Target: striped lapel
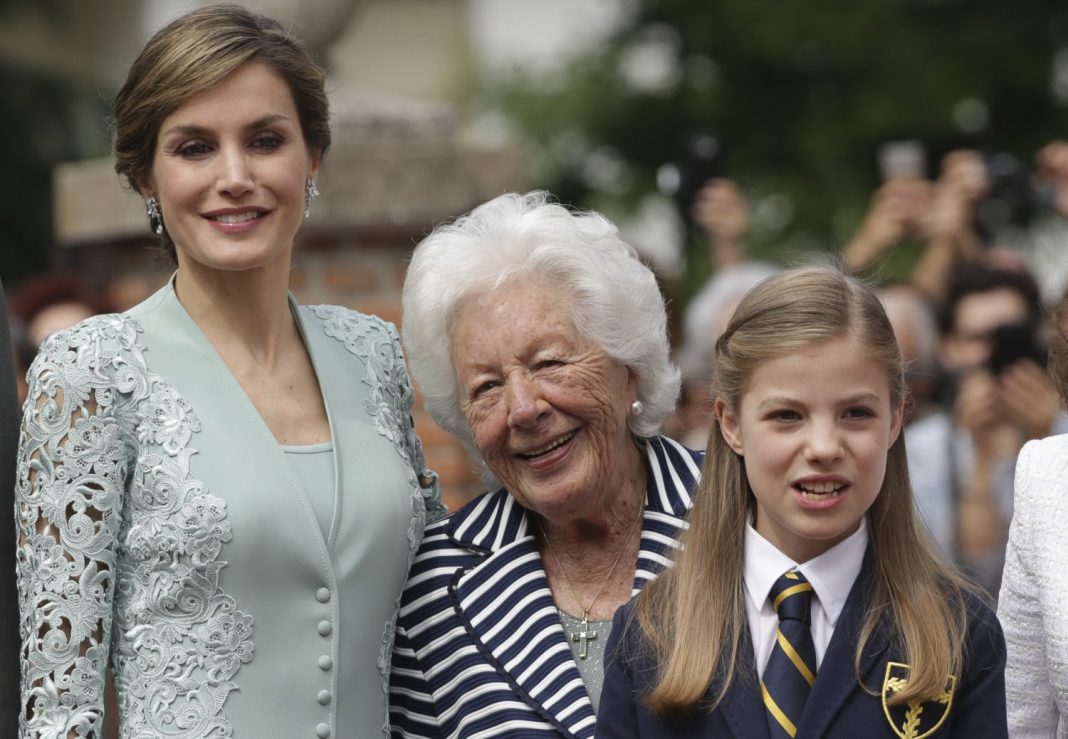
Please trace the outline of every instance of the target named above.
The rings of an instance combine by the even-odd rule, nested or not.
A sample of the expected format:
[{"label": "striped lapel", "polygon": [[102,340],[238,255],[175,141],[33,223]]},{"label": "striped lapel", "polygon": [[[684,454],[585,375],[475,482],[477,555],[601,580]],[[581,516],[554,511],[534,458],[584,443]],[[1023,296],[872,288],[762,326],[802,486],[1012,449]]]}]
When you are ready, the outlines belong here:
[{"label": "striped lapel", "polygon": [[[460,573],[448,588],[454,609],[481,653],[524,702],[567,737],[593,737],[595,715],[559,620],[526,512],[504,489],[483,498],[478,505],[452,518],[447,534],[461,546],[482,551],[487,555],[474,566]],[[698,477],[701,456],[662,436],[645,440],[648,489],[634,588],[635,594],[667,565],[684,525],[683,517],[691,504],[690,492]]]},{"label": "striped lapel", "polygon": [[658,436],[645,439],[648,490],[632,596],[637,593],[671,563],[672,554],[678,545],[678,537],[687,526],[684,519],[692,504],[691,494],[700,475],[700,462],[703,456],[666,437]]},{"label": "striped lapel", "polygon": [[506,492],[502,490],[485,499],[485,505],[477,507],[451,530],[465,544],[490,551],[489,556],[461,574],[450,586],[449,593],[454,609],[480,652],[520,699],[567,737],[593,737],[595,716],[583,682],[576,667],[556,610],[534,538],[529,530],[527,512]]}]

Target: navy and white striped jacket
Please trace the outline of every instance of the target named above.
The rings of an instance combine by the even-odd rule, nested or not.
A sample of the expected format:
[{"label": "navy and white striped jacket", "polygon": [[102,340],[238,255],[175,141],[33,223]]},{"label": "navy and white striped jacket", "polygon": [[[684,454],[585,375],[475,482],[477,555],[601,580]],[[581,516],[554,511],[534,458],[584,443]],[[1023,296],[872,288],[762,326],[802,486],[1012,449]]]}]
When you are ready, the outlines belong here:
[{"label": "navy and white striped jacket", "polygon": [[[593,737],[595,715],[559,619],[531,529],[527,511],[504,489],[482,495],[460,510],[426,529],[425,537],[410,570],[401,605],[395,641],[390,690],[390,715],[394,737],[481,737]],[[646,440],[648,491],[633,589],[636,593],[668,564],[691,503],[691,492],[697,480],[702,455],[660,435]]]}]

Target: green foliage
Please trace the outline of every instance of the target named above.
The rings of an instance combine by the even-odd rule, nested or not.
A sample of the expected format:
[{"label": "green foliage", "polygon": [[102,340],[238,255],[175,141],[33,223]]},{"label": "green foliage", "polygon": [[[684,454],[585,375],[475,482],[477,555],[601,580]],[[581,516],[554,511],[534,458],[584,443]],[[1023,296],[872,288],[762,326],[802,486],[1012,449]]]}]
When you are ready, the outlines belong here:
[{"label": "green foliage", "polygon": [[[932,176],[943,153],[960,145],[1010,152],[1025,161],[1047,140],[1066,135],[1065,110],[1050,91],[1054,52],[1068,44],[1068,8],[1052,0],[867,0],[863,2],[825,0],[635,0],[633,14],[602,49],[569,65],[558,79],[500,78],[478,82],[474,105],[504,108],[531,147],[533,186],[549,188],[564,201],[587,207],[631,208],[656,186],[656,168],[678,158],[681,139],[696,128],[713,131],[724,144],[724,173],[738,181],[752,198],[783,195],[793,215],[782,228],[752,230],[752,248],[756,255],[787,261],[812,250],[835,251],[851,236],[878,181],[875,153],[881,141],[913,137],[925,142]],[[636,90],[623,71],[638,49],[652,47],[670,56],[672,80]],[[990,121],[979,133],[963,134],[953,115],[959,102],[970,99],[983,101]],[[618,174],[607,184],[588,176],[590,154],[599,151],[616,157]],[[908,255],[895,257],[891,270],[908,270]],[[695,272],[703,269],[691,243],[690,260]],[[704,274],[690,274],[686,282],[699,283]]]}]

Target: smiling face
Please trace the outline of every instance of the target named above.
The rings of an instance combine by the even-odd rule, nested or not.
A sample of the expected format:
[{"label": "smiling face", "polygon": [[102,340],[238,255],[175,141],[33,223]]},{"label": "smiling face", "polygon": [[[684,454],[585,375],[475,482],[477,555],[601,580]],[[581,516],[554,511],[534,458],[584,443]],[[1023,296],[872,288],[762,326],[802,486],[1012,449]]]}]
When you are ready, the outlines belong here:
[{"label": "smiling face", "polygon": [[142,194],[158,198],[165,226],[175,244],[180,269],[232,271],[251,269],[281,263],[287,268],[293,240],[303,216],[306,181],[317,173],[319,159],[307,149],[292,95],[284,80],[266,64],[249,61],[211,88],[187,100],[162,122],[148,181],[140,183]]},{"label": "smiling face", "polygon": [[735,412],[720,398],[715,406],[722,434],[730,447],[743,458],[749,485],[756,499],[756,531],[800,564],[821,554],[853,533],[878,495],[885,477],[888,451],[900,433],[903,407],[892,405],[886,369],[861,346],[845,336],[822,342],[759,364],[752,373]]},{"label": "smiling face", "polygon": [[479,299],[471,299],[460,305],[453,324],[451,354],[458,381],[462,409],[476,446],[488,467],[520,504],[558,524],[592,516],[634,481],[636,469],[644,489],[640,457],[627,425],[628,409],[637,396],[637,377],[578,333],[572,321],[567,299],[551,289],[513,283]]}]

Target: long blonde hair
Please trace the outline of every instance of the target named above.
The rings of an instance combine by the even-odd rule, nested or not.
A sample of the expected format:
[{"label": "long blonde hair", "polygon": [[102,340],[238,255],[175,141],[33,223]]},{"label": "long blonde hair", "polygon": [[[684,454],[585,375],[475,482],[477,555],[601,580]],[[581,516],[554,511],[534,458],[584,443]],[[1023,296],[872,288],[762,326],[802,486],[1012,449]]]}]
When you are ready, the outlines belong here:
[{"label": "long blonde hair", "polygon": [[[744,462],[726,443],[717,424],[713,426],[688,530],[683,534],[675,565],[643,590],[636,603],[636,623],[660,666],[657,683],[646,700],[653,712],[669,714],[716,707],[735,680],[748,626],[743,585],[743,543],[752,503]],[[890,700],[894,704],[942,696],[949,675],[960,675],[967,624],[966,594],[973,587],[938,558],[915,513],[902,434],[889,450],[883,487],[867,514],[875,570],[855,659],[855,668],[860,681],[860,658],[865,646],[885,617],[893,622],[896,639],[911,667],[908,684]],[[803,268],[785,272],[761,283],[744,298],[715,347],[712,393],[736,410],[754,369],[763,362],[833,338],[849,336],[886,369],[893,406],[901,403],[906,393],[901,356],[890,324],[877,298],[866,285],[831,268]],[[703,701],[714,679],[718,687],[709,705]]]}]

